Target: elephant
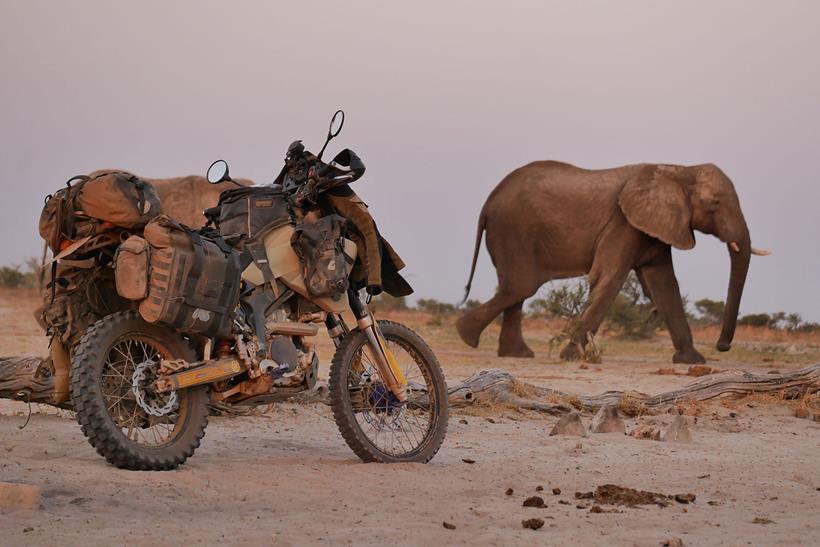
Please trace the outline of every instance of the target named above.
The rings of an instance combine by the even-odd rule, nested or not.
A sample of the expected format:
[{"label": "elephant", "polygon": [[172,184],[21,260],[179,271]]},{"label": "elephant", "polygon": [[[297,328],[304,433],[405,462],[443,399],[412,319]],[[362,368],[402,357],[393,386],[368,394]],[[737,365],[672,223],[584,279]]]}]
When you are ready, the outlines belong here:
[{"label": "elephant", "polygon": [[734,334],[740,302],[752,254],[770,254],[752,247],[748,228],[733,183],[716,164],[687,165],[639,164],[592,171],[557,161],[535,161],[508,174],[489,195],[479,216],[473,261],[465,293],[469,295],[482,238],[486,230],[486,245],[498,276],[498,288],[492,299],[463,313],[456,322],[457,333],[468,346],[477,347],[481,333],[501,312],[503,316],[498,356],[533,357],[533,352],[523,340],[521,326],[523,300],[533,295],[546,281],[588,275],[590,294],[584,310],[568,333],[570,340],[560,353],[563,360],[580,359],[590,336],[596,332],[630,271],[634,269],[642,286],[666,324],[675,350],[673,363],[705,363],[703,355],[695,349],[673,267],[671,248],[690,249],[695,246],[694,230],[715,236],[727,245],[731,263],[730,277],[721,331],[716,346],[719,351],[729,351]]}]

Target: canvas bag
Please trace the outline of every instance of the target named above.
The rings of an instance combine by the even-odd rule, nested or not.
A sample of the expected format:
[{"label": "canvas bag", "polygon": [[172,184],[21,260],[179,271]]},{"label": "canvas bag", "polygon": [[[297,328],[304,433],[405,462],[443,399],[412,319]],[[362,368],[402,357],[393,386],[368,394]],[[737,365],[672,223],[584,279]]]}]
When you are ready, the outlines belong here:
[{"label": "canvas bag", "polygon": [[144,300],[148,295],[148,279],[150,255],[150,246],[146,240],[138,236],[131,236],[122,243],[117,249],[115,257],[115,284],[117,292],[121,297],[130,300]]},{"label": "canvas bag", "polygon": [[151,220],[161,213],[160,198],[151,184],[130,173],[122,171],[102,171],[90,176],[76,176],[69,180],[65,187],[46,197],[39,223],[39,231],[41,236],[56,254],[66,240],[70,241],[99,232],[101,222],[108,222],[115,226],[130,229],[141,229]]},{"label": "canvas bag", "polygon": [[298,224],[291,239],[292,247],[300,259],[304,281],[309,293],[316,297],[329,297],[337,301],[345,294],[349,286],[346,255],[344,253],[344,243],[343,238],[345,219],[339,215],[332,214],[319,218],[316,222]]},{"label": "canvas bag", "polygon": [[148,323],[160,323],[177,329],[185,333],[202,334],[210,337],[225,338],[230,337],[233,314],[239,298],[241,272],[239,254],[221,241],[199,231],[191,230],[162,214],[147,225],[144,231],[144,237],[151,247],[149,265],[148,297],[140,302],[139,313]]},{"label": "canvas bag", "polygon": [[290,223],[291,218],[286,199],[281,190],[269,186],[265,187],[249,187],[233,189],[224,192],[220,195],[218,224],[221,235],[226,238],[233,238],[239,236],[243,239],[251,242],[256,241],[271,230]]}]

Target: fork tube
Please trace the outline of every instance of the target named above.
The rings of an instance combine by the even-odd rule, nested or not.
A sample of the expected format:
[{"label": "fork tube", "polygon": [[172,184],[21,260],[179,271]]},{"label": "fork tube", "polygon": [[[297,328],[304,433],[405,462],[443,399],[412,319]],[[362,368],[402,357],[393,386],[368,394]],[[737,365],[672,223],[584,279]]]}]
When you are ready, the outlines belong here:
[{"label": "fork tube", "polygon": [[354,291],[348,290],[350,306],[357,320],[358,328],[365,334],[376,361],[376,366],[381,377],[398,400],[403,403],[407,401],[407,394],[404,386],[393,370],[388,355],[389,349],[382,344],[382,337],[379,331],[377,323],[373,319],[372,315],[366,305],[358,297]]}]

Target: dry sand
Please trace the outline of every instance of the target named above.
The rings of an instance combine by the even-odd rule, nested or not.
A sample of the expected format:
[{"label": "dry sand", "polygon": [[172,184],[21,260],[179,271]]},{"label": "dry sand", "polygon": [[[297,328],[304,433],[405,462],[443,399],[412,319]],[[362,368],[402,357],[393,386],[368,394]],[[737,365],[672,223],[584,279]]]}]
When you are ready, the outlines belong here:
[{"label": "dry sand", "polygon": [[[820,423],[794,418],[790,407],[765,400],[706,404],[693,425],[693,444],[662,443],[616,434],[591,435],[585,438],[547,436],[557,418],[499,408],[452,413],[447,441],[429,465],[362,465],[345,446],[325,406],[282,404],[261,418],[213,418],[200,449],[186,465],[173,472],[130,472],[111,467],[90,448],[73,419],[43,407],[22,431],[24,404],[0,402],[0,480],[40,485],[43,493],[41,510],[0,511],[0,545],[223,544],[327,545],[332,544],[433,544],[510,545],[554,544],[657,545],[676,536],[687,545],[727,545],[818,544],[820,533]],[[617,346],[608,349],[602,365],[580,370],[577,363],[559,363],[541,350],[534,360],[497,359],[489,341],[478,351],[467,350],[454,340],[449,326],[431,327],[424,316],[403,316],[432,341],[451,383],[483,368],[504,367],[528,382],[584,393],[624,388],[650,392],[674,388],[690,381],[690,377],[651,374],[660,367],[669,367],[669,353],[662,357],[624,356]],[[30,314],[33,300],[0,293],[0,354],[44,353],[46,344]],[[670,494],[695,493],[695,503],[635,507],[603,506],[620,512],[591,513],[592,502],[575,500],[574,493],[590,491],[606,483]],[[742,365],[756,371],[797,369],[801,364],[775,356],[767,363]],[[526,496],[543,495],[546,508],[522,508]],[[544,519],[544,527],[536,531],[524,529],[520,521],[533,517]],[[724,359],[709,365],[728,369],[736,364]],[[662,414],[642,421],[668,422],[672,417]],[[454,530],[444,529],[444,521],[456,525]],[[631,418],[627,430],[639,422]]]}]

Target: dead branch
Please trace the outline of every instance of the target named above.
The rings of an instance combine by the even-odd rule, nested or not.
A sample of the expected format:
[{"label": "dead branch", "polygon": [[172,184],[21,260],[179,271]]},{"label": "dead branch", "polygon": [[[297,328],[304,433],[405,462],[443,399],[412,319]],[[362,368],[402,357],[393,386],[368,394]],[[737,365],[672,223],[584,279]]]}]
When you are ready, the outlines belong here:
[{"label": "dead branch", "polygon": [[679,389],[652,396],[634,391],[610,391],[594,396],[576,395],[520,382],[507,372],[499,369],[484,370],[449,388],[449,399],[451,407],[462,407],[480,403],[501,403],[524,409],[536,410],[553,414],[562,414],[575,409],[593,412],[603,405],[615,405],[628,415],[655,410],[684,401],[704,401],[724,396],[741,396],[758,393],[782,393],[784,397],[791,398],[820,391],[820,363],[799,370],[780,374],[754,374],[741,370],[728,371],[702,377]]}]

